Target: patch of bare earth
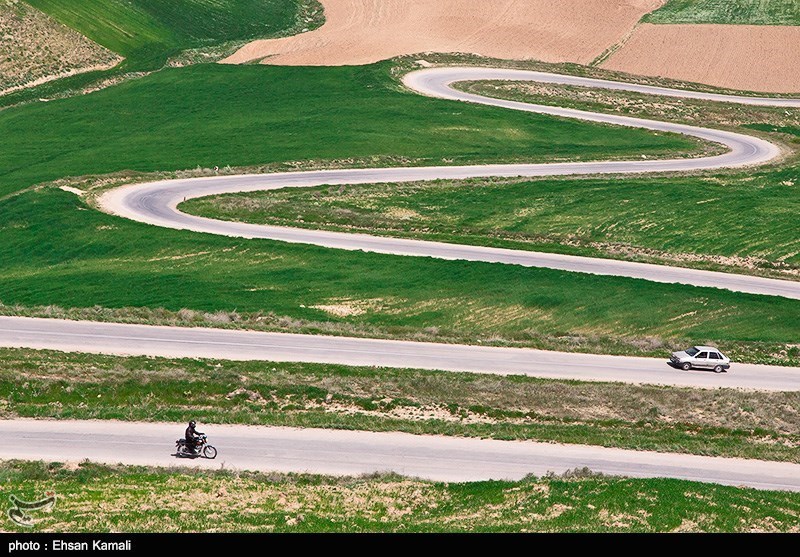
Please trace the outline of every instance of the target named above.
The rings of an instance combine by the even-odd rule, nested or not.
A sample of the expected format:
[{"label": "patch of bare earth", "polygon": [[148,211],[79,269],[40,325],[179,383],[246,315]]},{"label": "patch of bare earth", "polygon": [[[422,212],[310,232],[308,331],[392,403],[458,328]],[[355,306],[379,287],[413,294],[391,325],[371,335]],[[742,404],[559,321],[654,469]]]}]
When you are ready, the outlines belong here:
[{"label": "patch of bare earth", "polygon": [[0,0],[0,95],[72,75],[89,71],[107,69],[119,63],[122,58],[41,12],[18,0]]},{"label": "patch of bare earth", "polygon": [[[303,410],[308,411],[321,410],[327,413],[343,415],[353,415],[409,421],[427,421],[431,420],[467,424],[483,424],[498,423],[500,420],[475,412],[464,409],[457,413],[442,404],[430,404],[413,406],[400,404],[393,406],[394,400],[388,397],[375,401],[377,410],[368,410],[356,404],[333,400],[331,395],[323,402],[308,399],[302,400]],[[277,401],[287,407],[293,403],[285,399]],[[524,423],[523,419],[510,419],[505,422]]]},{"label": "patch of bare earth", "polygon": [[343,298],[337,298],[326,301],[328,303],[310,306],[313,309],[317,309],[336,317],[346,317],[363,315],[369,312],[377,312],[382,310],[386,305],[386,301],[379,298],[374,299],[358,300]]},{"label": "patch of bare earth", "polygon": [[652,515],[641,508],[634,513],[614,513],[610,512],[606,509],[601,509],[598,513],[598,517],[601,523],[605,526],[617,529],[646,528],[648,525],[647,519]]},{"label": "patch of bare earth", "polygon": [[335,0],[320,0],[325,9],[326,23],[317,30],[288,38],[254,41],[224,60],[225,63],[242,63],[265,58],[264,63],[287,65],[335,65],[366,64],[406,54],[425,52],[461,52],[506,59],[535,59],[554,62],[570,61],[587,64],[611,46],[621,41],[645,14],[661,5],[663,0],[533,0]]},{"label": "patch of bare earth", "polygon": [[665,25],[643,24],[638,26],[630,38],[602,64],[603,69],[703,83],[733,89],[778,93],[796,93],[800,91],[800,26],[698,25]]}]

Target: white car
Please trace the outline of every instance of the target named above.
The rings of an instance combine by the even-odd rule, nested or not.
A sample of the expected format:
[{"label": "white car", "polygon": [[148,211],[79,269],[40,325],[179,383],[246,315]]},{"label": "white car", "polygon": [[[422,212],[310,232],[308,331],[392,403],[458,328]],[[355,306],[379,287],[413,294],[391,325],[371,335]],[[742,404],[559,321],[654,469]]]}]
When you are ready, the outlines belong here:
[{"label": "white car", "polygon": [[695,346],[682,351],[672,353],[670,360],[671,364],[684,370],[689,370],[694,368],[701,369],[710,369],[717,373],[725,371],[730,368],[730,360],[716,348],[707,346]]}]

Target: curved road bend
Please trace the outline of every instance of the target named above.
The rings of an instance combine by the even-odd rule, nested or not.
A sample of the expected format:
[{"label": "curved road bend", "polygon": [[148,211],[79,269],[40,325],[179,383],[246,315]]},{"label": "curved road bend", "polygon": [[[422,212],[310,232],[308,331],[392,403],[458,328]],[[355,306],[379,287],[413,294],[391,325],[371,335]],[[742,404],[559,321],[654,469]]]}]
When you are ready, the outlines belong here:
[{"label": "curved road bend", "polygon": [[0,424],[0,459],[27,459],[53,461],[79,461],[87,458],[96,462],[162,466],[187,465],[215,469],[237,469],[346,475],[393,471],[402,475],[440,481],[473,481],[493,479],[519,480],[529,473],[541,476],[549,472],[562,473],[570,469],[586,467],[603,474],[644,478],[665,477],[774,490],[800,491],[800,464],[616,449],[595,446],[550,444],[525,441],[504,441],[451,437],[335,430],[279,428],[255,426],[211,425],[202,427],[220,453],[215,460],[199,459],[186,460],[174,458],[174,440],[182,435],[184,424],[87,421],[2,420]]},{"label": "curved road bend", "polygon": [[434,343],[200,328],[163,327],[50,319],[0,317],[0,346],[111,354],[321,363],[468,372],[503,375],[519,374],[545,378],[669,385],[708,388],[721,387],[776,391],[800,391],[800,368],[743,364],[734,364],[730,372],[720,374],[696,370],[688,372],[671,368],[663,359],[552,352],[529,349],[438,344]]},{"label": "curved road bend", "polygon": [[729,149],[725,154],[704,158],[540,164],[357,169],[231,176],[174,180],[126,186],[106,193],[99,200],[100,206],[110,213],[153,225],[229,236],[311,244],[332,248],[400,255],[501,263],[643,279],[652,281],[728,289],[734,291],[800,299],[800,282],[606,259],[345,233],[219,221],[178,212],[177,205],[185,199],[228,193],[326,185],[402,182],[499,176],[526,177],[602,174],[646,173],[739,167],[762,164],[774,159],[781,153],[777,146],[758,138],[733,132],[672,123],[488,98],[455,90],[451,86],[457,82],[483,79],[551,82],[738,103],[793,107],[800,107],[800,100],[727,96],[528,71],[484,68],[433,68],[410,73],[403,79],[406,86],[424,95],[595,122],[683,134],[722,144]]}]

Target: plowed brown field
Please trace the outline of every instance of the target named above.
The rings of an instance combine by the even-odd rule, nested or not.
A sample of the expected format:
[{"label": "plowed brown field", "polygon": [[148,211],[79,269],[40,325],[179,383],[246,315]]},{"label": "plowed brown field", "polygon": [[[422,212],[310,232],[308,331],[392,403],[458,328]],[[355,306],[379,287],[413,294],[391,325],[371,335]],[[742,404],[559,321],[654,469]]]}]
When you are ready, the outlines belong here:
[{"label": "plowed brown field", "polygon": [[535,59],[553,62],[569,61],[587,64],[626,36],[644,14],[661,5],[661,0],[501,0],[323,0],[327,22],[318,30],[284,39],[254,41],[243,47],[223,62],[241,63],[266,57],[265,63],[288,65],[345,65],[370,63],[399,55],[423,52],[461,52],[508,59]]},{"label": "plowed brown field", "polygon": [[637,28],[629,40],[603,64],[604,68],[623,71],[635,74],[667,77],[681,80],[704,83],[734,89],[781,93],[800,93],[800,27],[777,26],[721,25],[661,25],[643,24]]}]

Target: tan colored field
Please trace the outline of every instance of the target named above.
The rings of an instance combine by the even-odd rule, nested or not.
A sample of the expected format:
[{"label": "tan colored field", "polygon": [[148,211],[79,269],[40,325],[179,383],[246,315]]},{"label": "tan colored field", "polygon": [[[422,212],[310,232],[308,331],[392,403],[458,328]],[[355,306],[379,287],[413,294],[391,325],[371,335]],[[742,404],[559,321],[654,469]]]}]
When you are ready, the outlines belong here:
[{"label": "tan colored field", "polygon": [[663,25],[641,24],[625,44],[604,63],[602,67],[641,75],[660,76],[736,89],[780,93],[800,93],[800,27],[732,25]]},{"label": "tan colored field", "polygon": [[121,61],[120,57],[23,2],[15,0],[0,0],[0,95],[62,77],[92,70],[109,68]]},{"label": "tan colored field", "polygon": [[321,0],[325,8],[326,23],[318,30],[288,38],[256,41],[245,46],[223,62],[240,63],[268,57],[264,63],[288,65],[350,65],[370,63],[399,55],[423,52],[461,52],[508,59],[535,59],[552,62],[570,61],[587,64],[626,36],[644,14],[660,6],[663,0],[481,0]]}]

